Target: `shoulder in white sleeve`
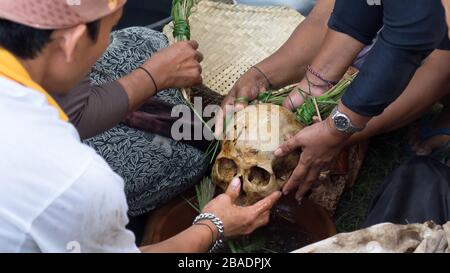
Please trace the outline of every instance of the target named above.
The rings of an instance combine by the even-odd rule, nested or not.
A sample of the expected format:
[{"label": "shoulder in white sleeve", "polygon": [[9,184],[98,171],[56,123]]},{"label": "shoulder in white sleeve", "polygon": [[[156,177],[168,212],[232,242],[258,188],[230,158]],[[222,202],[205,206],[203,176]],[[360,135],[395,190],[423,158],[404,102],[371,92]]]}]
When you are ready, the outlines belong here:
[{"label": "shoulder in white sleeve", "polygon": [[123,180],[108,167],[102,158],[96,156],[81,177],[48,207],[32,224],[29,235],[42,252],[140,252],[135,243],[135,237],[133,233],[125,228],[128,223],[127,212],[128,208],[123,187]]}]

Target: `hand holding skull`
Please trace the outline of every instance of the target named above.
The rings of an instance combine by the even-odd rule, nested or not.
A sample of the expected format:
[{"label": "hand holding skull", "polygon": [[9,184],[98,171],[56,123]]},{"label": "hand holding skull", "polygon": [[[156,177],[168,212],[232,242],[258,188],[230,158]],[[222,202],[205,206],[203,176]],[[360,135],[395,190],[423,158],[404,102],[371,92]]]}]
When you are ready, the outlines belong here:
[{"label": "hand holding skull", "polygon": [[283,188],[283,193],[288,194],[289,192],[298,188],[296,195],[296,199],[300,201],[303,197],[312,187],[319,177],[320,172],[328,170],[334,158],[338,155],[345,143],[345,140],[350,136],[337,132],[332,126],[332,120],[329,119],[315,124],[302,130],[294,137],[283,143],[274,153],[276,157],[283,157],[298,149],[302,150],[297,166],[288,181]]},{"label": "hand holding skull", "polygon": [[203,211],[205,213],[213,213],[221,219],[224,225],[225,236],[226,238],[242,235],[248,235],[258,228],[267,224],[268,224],[270,216],[270,210],[281,196],[281,192],[278,191],[273,193],[264,199],[253,205],[248,207],[237,206],[236,201],[240,194],[241,190],[241,183],[238,178],[234,178],[230,183],[228,188],[224,194],[220,195],[206,205]]}]

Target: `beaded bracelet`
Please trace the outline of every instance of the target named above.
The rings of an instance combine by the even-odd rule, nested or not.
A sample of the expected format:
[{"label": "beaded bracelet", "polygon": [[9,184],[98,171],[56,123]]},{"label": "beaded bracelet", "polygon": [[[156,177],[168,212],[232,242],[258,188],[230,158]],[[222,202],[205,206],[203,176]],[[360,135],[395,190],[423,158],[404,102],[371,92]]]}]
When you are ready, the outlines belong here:
[{"label": "beaded bracelet", "polygon": [[325,79],[309,65],[307,67],[307,71],[322,81],[327,84],[329,89],[330,89],[339,82],[331,81]]}]

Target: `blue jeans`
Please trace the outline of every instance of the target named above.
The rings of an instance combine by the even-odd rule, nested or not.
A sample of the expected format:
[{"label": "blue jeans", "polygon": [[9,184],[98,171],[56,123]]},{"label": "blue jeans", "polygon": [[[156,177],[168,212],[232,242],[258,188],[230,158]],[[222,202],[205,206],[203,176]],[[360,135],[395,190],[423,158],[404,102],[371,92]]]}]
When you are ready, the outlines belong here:
[{"label": "blue jeans", "polygon": [[304,16],[308,15],[314,6],[316,2],[316,0],[235,0],[236,3],[241,4],[247,5],[262,6],[287,6],[292,8],[300,12]]}]

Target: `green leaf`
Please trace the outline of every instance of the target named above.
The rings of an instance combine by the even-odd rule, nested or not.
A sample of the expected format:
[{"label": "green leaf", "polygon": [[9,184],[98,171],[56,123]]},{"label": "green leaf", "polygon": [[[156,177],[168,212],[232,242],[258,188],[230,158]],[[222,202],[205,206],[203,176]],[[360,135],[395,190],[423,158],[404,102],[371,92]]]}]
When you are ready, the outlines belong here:
[{"label": "green leaf", "polygon": [[197,198],[199,206],[199,211],[202,211],[207,204],[214,198],[216,186],[212,183],[211,179],[207,177],[205,177],[200,183],[200,184],[195,186]]}]

